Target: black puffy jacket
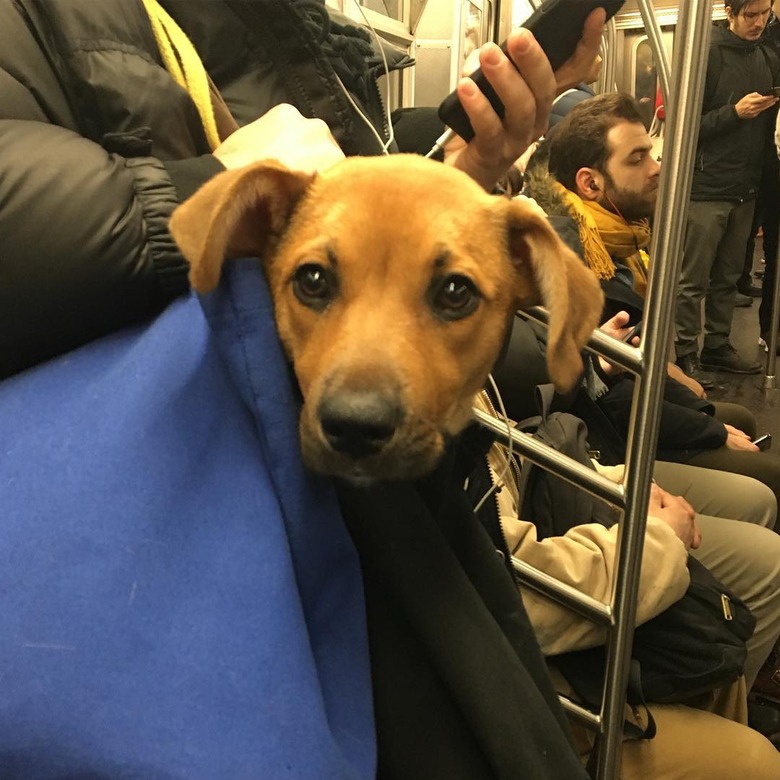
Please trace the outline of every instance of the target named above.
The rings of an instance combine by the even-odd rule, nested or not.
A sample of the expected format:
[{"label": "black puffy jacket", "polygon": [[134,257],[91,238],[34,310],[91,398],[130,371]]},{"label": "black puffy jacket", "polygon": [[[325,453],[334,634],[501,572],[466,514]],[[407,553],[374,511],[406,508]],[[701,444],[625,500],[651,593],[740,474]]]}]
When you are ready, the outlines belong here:
[{"label": "black puffy jacket", "polygon": [[726,28],[714,26],[712,32],[699,136],[691,192],[691,200],[746,200],[755,198],[760,182],[765,155],[773,152],[771,147],[775,113],[769,109],[753,119],[739,119],[735,109],[736,103],[747,94],[754,92],[767,94],[772,86],[780,83],[780,62],[772,51],[762,44],[741,39]]},{"label": "black puffy jacket", "polygon": [[[195,105],[165,71],[141,0],[0,0],[0,379],[155,312],[188,288],[186,264],[167,231],[167,221],[176,204],[222,168],[210,152]],[[294,103],[304,115],[324,118],[346,153],[377,153],[380,144],[346,98],[342,82],[381,131],[385,119],[375,79],[383,64],[363,32],[331,19],[320,0],[162,0],[162,4],[189,36],[240,126],[282,102]],[[406,64],[397,56],[390,66]]]}]

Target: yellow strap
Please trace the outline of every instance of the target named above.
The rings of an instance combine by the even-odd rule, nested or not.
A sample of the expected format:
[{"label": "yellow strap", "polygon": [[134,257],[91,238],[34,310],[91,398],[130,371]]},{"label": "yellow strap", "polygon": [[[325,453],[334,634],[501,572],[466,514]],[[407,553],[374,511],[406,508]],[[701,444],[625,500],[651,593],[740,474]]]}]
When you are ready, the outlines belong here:
[{"label": "yellow strap", "polygon": [[171,16],[160,6],[158,0],[142,0],[166,69],[179,86],[186,90],[196,105],[210,147],[213,151],[221,142],[216,123],[207,73],[194,46]]}]

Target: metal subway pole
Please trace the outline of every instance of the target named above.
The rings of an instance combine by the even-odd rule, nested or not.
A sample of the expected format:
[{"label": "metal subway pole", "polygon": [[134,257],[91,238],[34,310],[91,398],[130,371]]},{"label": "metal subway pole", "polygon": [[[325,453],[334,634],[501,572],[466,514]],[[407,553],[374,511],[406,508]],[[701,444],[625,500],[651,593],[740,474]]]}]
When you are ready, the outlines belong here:
[{"label": "metal subway pole", "polygon": [[778,242],[778,249],[775,260],[775,274],[770,321],[771,325],[767,341],[768,352],[764,379],[762,386],[763,391],[777,388],[776,379],[776,361],[778,338],[778,331],[780,316],[780,273],[778,273],[778,263],[780,263],[780,242]]},{"label": "metal subway pole", "polygon": [[666,370],[667,350],[680,267],[694,156],[697,139],[710,35],[712,4],[710,0],[688,0],[681,4],[676,31],[671,101],[668,105],[668,130],[664,146],[664,157],[651,247],[652,269],[645,310],[645,327],[641,349],[645,370],[638,376],[634,397],[633,416],[627,454],[626,487],[626,515],[620,529],[619,556],[614,598],[615,629],[610,632],[603,713],[604,730],[597,760],[597,777],[601,780],[615,780],[619,775],[625,701],[639,581],[639,567],[630,563],[640,560],[646,524],[646,515],[662,399],[661,387]]}]

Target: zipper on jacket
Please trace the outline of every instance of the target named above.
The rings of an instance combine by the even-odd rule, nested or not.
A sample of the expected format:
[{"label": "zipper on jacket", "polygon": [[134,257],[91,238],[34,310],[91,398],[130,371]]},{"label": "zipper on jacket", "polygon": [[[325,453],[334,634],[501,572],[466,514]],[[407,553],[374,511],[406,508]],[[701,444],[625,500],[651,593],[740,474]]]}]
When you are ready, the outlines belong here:
[{"label": "zipper on jacket", "polygon": [[[506,485],[504,477],[504,486],[498,482],[498,475],[490,465],[489,453],[486,458],[489,473],[494,486],[494,499],[498,528],[503,542],[503,546],[510,555],[510,560],[507,565],[517,584],[517,579],[511,561],[512,553],[501,519],[501,511],[498,494]],[[519,492],[520,476],[520,467],[514,455],[510,456],[505,447],[496,443],[492,446],[499,446],[504,452],[515,487],[516,497],[516,504],[519,512],[520,498]],[[490,414],[497,419],[502,420],[486,390],[483,389],[480,394],[481,399],[487,407]],[[498,551],[503,559],[503,551]]]}]

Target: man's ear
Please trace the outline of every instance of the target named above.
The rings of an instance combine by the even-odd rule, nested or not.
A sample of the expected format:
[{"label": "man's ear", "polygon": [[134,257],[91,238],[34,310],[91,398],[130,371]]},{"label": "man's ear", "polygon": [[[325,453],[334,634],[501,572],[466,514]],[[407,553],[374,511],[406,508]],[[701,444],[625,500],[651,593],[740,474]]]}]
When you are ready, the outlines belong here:
[{"label": "man's ear", "polygon": [[599,172],[592,168],[583,167],[578,170],[575,176],[575,180],[577,187],[577,195],[584,200],[595,201],[599,200],[603,194],[603,182],[602,177]]},{"label": "man's ear", "polygon": [[262,257],[272,240],[277,239],[283,232],[295,206],[313,179],[313,175],[291,171],[275,161],[269,160],[218,174],[175,210],[169,224],[170,231],[185,258],[190,262],[190,284],[197,292],[209,292],[218,285],[223,261],[228,258],[249,257]]}]

